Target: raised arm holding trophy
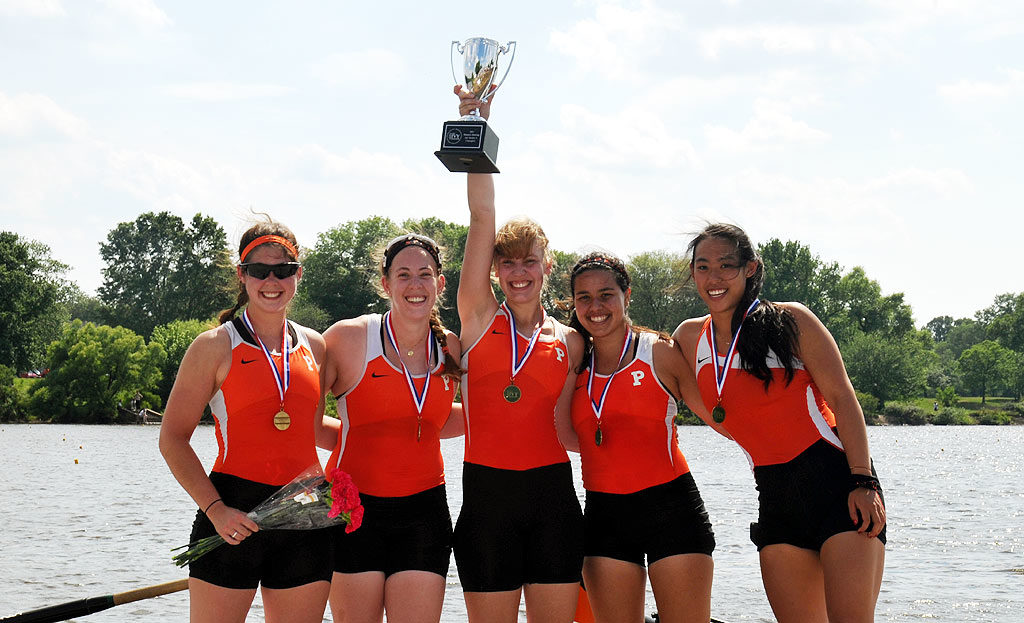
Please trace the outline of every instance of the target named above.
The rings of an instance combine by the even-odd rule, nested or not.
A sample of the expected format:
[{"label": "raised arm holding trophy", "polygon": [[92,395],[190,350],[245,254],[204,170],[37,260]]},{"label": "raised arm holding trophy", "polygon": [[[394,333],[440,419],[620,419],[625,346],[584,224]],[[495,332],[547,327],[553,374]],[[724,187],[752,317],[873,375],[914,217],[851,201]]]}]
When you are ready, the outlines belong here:
[{"label": "raised arm holding trophy", "polygon": [[[453,41],[451,50],[453,75],[457,84],[484,103],[504,81],[515,55],[516,41],[510,41],[503,46],[491,39],[477,37],[468,39],[464,42]],[[495,163],[498,145],[498,137],[476,109],[457,120],[444,122],[441,147],[435,154],[451,172],[499,173]],[[512,52],[500,82],[496,80],[499,56]],[[462,61],[462,80],[457,76],[455,54],[456,49]]]}]

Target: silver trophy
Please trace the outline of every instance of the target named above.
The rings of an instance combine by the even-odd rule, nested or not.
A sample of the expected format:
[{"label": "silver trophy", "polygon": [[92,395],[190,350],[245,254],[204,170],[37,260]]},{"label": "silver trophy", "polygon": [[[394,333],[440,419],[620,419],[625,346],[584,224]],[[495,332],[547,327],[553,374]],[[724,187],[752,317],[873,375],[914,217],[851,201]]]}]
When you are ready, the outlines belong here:
[{"label": "silver trophy", "polygon": [[[482,101],[486,101],[504,81],[514,59],[516,42],[511,40],[503,46],[491,39],[477,37],[468,39],[464,42],[453,41],[451,48],[453,78]],[[444,122],[441,147],[435,154],[451,172],[499,173],[495,164],[498,145],[498,138],[479,114],[477,109],[455,121]],[[495,82],[498,69],[499,56],[512,52],[500,81]],[[462,80],[458,76],[455,55],[456,49],[462,59]]]}]

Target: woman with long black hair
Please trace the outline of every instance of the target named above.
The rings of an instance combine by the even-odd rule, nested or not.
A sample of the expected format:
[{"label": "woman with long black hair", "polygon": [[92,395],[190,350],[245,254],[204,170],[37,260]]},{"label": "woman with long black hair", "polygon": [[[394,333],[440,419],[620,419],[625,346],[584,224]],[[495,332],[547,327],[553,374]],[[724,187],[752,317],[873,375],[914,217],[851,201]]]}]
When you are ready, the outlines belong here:
[{"label": "woman with long black hair", "polygon": [[870,456],[864,419],[836,343],[821,321],[800,303],[774,303],[758,299],[764,276],[764,265],[743,229],[729,224],[711,224],[696,236],[688,247],[692,277],[698,293],[708,307],[709,315],[683,321],[673,335],[695,374],[700,395],[695,411],[719,432],[735,440],[744,450],[752,467],[759,494],[759,520],[751,526],[751,538],[758,548],[763,582],[775,615],[780,622],[872,621],[883,572],[886,515],[881,490]]}]

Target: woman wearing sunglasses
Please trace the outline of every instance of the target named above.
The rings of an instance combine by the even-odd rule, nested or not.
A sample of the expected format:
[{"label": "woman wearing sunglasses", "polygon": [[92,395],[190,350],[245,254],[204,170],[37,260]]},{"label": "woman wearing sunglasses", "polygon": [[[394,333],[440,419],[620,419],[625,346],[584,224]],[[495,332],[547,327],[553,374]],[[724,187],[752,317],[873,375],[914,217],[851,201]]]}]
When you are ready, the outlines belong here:
[{"label": "woman wearing sunglasses", "polygon": [[[322,424],[321,364],[326,354],[322,336],[285,318],[301,274],[297,241],[289,229],[269,220],[249,228],[240,239],[238,272],[239,292],[235,306],[219,314],[220,326],[200,334],[186,352],[167,404],[160,434],[160,449],[174,476],[199,506],[190,541],[218,534],[231,546],[218,548],[190,564],[190,614],[192,622],[243,622],[259,585],[268,620],[301,623],[321,621],[328,596],[330,575],[330,535],[328,530],[269,530],[264,532],[245,514],[306,468],[318,462],[316,443],[329,448],[334,439]],[[208,476],[189,441],[208,404],[215,418],[218,456]]]},{"label": "woman wearing sunglasses", "polygon": [[328,355],[324,387],[337,397],[340,430],[327,470],[339,467],[351,475],[360,492],[365,512],[362,528],[352,533],[335,527],[334,573],[331,585],[330,602],[334,621],[349,623],[379,623],[385,614],[390,623],[437,623],[440,618],[451,553],[452,526],[447,502],[440,439],[462,434],[462,413],[452,415],[454,395],[461,372],[459,340],[441,324],[437,306],[445,287],[440,249],[433,239],[410,233],[388,242],[379,259],[379,291],[390,303],[386,314],[370,314],[336,323],[324,333]]},{"label": "woman wearing sunglasses", "polygon": [[864,418],[835,341],[819,319],[800,303],[776,303],[758,300],[765,269],[747,234],[737,226],[712,223],[688,244],[692,280],[710,315],[685,321],[675,330],[675,340],[695,372],[699,395],[690,404],[712,427],[739,443],[749,459],[758,489],[759,515],[750,535],[758,549],[763,583],[775,616],[779,622],[872,621],[883,572],[886,515],[881,489],[871,462]]},{"label": "woman wearing sunglasses", "polygon": [[[571,436],[568,408],[583,341],[577,333],[548,316],[541,303],[542,288],[552,266],[547,238],[539,225],[527,219],[514,219],[495,231],[494,185],[491,174],[469,174],[467,182],[470,222],[458,294],[462,344],[466,345],[462,399],[465,416],[465,459],[463,475],[463,505],[456,525],[454,550],[470,623],[515,622],[523,598],[530,623],[568,623],[576,609],[583,553],[582,514],[574,487],[569,459],[558,432]],[[462,114],[479,107],[486,118],[491,104],[476,101],[471,93],[459,93]],[[499,303],[492,288],[492,270],[505,301]]]}]

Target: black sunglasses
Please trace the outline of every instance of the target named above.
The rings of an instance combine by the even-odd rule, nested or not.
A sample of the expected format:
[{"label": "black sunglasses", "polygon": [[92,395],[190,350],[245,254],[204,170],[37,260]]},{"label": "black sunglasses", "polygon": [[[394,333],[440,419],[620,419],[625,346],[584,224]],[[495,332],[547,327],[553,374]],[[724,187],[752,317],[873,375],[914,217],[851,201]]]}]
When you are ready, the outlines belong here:
[{"label": "black sunglasses", "polygon": [[277,279],[286,279],[296,274],[301,265],[299,262],[288,262],[279,264],[249,263],[243,263],[239,265],[247,275],[256,279],[262,280],[268,278],[271,271]]}]

